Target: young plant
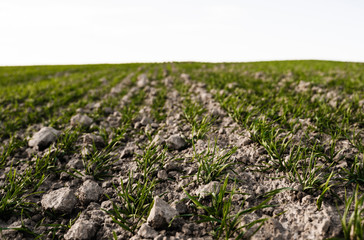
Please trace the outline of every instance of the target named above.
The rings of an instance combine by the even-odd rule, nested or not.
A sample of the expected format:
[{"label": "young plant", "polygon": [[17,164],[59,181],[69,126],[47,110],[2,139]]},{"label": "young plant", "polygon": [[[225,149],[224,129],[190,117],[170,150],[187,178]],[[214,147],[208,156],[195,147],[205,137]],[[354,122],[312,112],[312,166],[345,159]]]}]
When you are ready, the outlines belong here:
[{"label": "young plant", "polygon": [[156,171],[158,166],[163,166],[166,159],[166,149],[161,150],[158,145],[150,144],[144,150],[143,154],[141,155],[137,155],[136,160],[138,168],[138,169],[142,171],[143,175],[144,178],[148,178],[152,176]]},{"label": "young plant", "polygon": [[297,167],[296,166],[293,170],[296,178],[302,187],[303,191],[311,193],[321,184],[322,180],[321,181],[322,169],[323,165],[318,166],[317,163],[317,158],[316,154],[312,152],[310,157],[303,160],[302,167],[302,171],[299,171]]},{"label": "young plant", "polygon": [[195,153],[194,159],[196,159],[198,163],[197,179],[199,182],[208,183],[215,180],[218,180],[220,176],[224,174],[230,167],[236,164],[231,157],[236,151],[238,147],[234,147],[228,151],[222,151],[218,149],[216,140],[212,150],[210,147],[210,142],[207,149],[201,153]]},{"label": "young plant", "polygon": [[64,224],[55,224],[49,223],[45,224],[44,222],[46,219],[47,218],[43,218],[36,226],[37,227],[46,227],[47,230],[36,238],[34,239],[44,239],[48,234],[48,239],[59,239],[60,232],[62,235],[66,232],[67,232],[78,219],[81,214],[81,212],[78,212],[77,216],[73,218],[69,219],[68,223]]},{"label": "young plant", "polygon": [[273,165],[277,166],[280,170],[291,170],[286,168],[284,160],[284,155],[290,148],[293,136],[293,134],[287,134],[284,138],[280,137],[280,134],[283,133],[283,130],[276,126],[271,126],[273,125],[264,119],[262,120],[257,120],[252,123],[250,127],[251,131],[252,139],[257,142],[263,146],[270,156],[273,163]]},{"label": "young plant", "polygon": [[214,119],[207,115],[203,115],[206,113],[206,109],[204,109],[201,105],[197,103],[192,101],[190,98],[186,98],[184,102],[183,111],[183,117],[187,123],[188,122],[191,126],[192,130],[191,128],[192,140],[194,140],[203,139],[206,134],[211,128],[212,125],[214,121]]},{"label": "young plant", "polygon": [[1,218],[8,218],[14,214],[18,214],[23,211],[30,212],[32,206],[36,204],[28,201],[27,202],[27,198],[32,195],[40,193],[36,192],[40,185],[44,182],[45,178],[44,175],[34,183],[32,180],[31,170],[19,175],[15,168],[10,168],[9,172],[5,174],[5,179],[4,183],[0,187],[0,214]]},{"label": "young plant", "polygon": [[69,130],[65,131],[59,138],[57,141],[56,147],[57,149],[61,149],[64,154],[73,154],[75,151],[75,143],[77,140],[80,134],[81,129],[80,128],[78,129],[73,130],[75,131]]},{"label": "young plant", "polygon": [[296,176],[295,168],[296,170],[301,159],[304,159],[306,156],[307,149],[301,146],[301,144],[297,144],[299,145],[294,145],[290,148],[290,152],[289,153],[283,160],[280,164],[283,167],[282,170],[287,172],[288,179],[293,182],[296,180]]},{"label": "young plant", "polygon": [[115,161],[112,155],[108,152],[103,150],[99,151],[95,150],[91,155],[86,155],[83,159],[83,164],[85,169],[85,173],[92,176],[97,180],[102,180],[109,176],[109,172],[112,167],[112,165]]},{"label": "young plant", "polygon": [[14,230],[22,233],[23,235],[22,237],[24,238],[39,239],[42,237],[42,234],[35,233],[34,231],[27,226],[25,224],[23,220],[23,215],[24,211],[22,208],[21,213],[21,225],[20,227],[4,228],[0,227],[0,234],[2,230]]},{"label": "young plant", "polygon": [[[341,218],[342,229],[345,239],[364,239],[364,210],[363,206],[364,202],[364,195],[359,196],[359,188],[357,184],[357,186],[354,195],[348,198],[345,193],[345,206],[344,213]],[[355,210],[351,211],[352,207]],[[349,217],[350,211],[351,215]]]},{"label": "young plant", "polygon": [[348,184],[352,183],[363,184],[364,182],[364,154],[362,159],[359,159],[359,155],[356,155],[353,163],[350,169],[343,168],[345,169],[342,170],[346,173],[347,177],[346,178],[348,182]]},{"label": "young plant", "polygon": [[[268,202],[272,199],[273,195],[269,197],[263,201],[258,205],[250,208],[240,210],[234,214],[230,213],[233,211],[233,196],[241,193],[237,193],[234,186],[230,192],[227,190],[228,180],[228,175],[217,193],[211,193],[212,200],[210,205],[206,205],[201,202],[198,197],[192,196],[186,191],[185,192],[187,196],[192,202],[196,208],[204,211],[204,214],[198,214],[199,219],[198,222],[207,222],[211,223],[215,226],[214,230],[212,234],[215,239],[223,239],[221,238],[230,239],[231,237],[235,237],[235,239],[242,239],[247,230],[258,224],[260,225],[252,232],[251,236],[255,234],[269,218],[262,218],[249,223],[243,225],[241,224],[242,216],[267,207],[273,207],[273,205],[268,205]],[[245,201],[241,204],[244,205]]]},{"label": "young plant", "polygon": [[319,211],[321,208],[325,193],[331,190],[332,187],[336,185],[334,184],[330,184],[330,181],[332,177],[336,175],[333,171],[332,171],[330,175],[328,177],[325,183],[321,184],[322,185],[318,188],[321,192],[321,193],[318,198],[316,204]]},{"label": "young plant", "polygon": [[[328,184],[327,180],[330,181],[332,174],[327,175],[323,174],[325,173],[324,165],[318,165],[317,160],[323,155],[315,151],[317,147],[317,141],[311,150],[309,157],[305,157],[307,153],[306,154],[307,149],[303,149],[304,153],[302,156],[304,158],[300,162],[295,165],[292,171],[292,173],[295,177],[297,181],[301,184],[302,190],[309,193],[313,193],[317,190],[324,188],[326,182]],[[330,169],[334,163],[332,163],[326,168]],[[300,168],[297,166],[301,164]],[[326,188],[329,188],[327,184]]]},{"label": "young plant", "polygon": [[3,146],[3,149],[0,155],[0,169],[4,168],[7,163],[7,162],[12,155],[14,154],[17,149],[25,145],[26,144],[25,141],[22,141],[14,137],[12,137],[9,142],[7,146]]},{"label": "young plant", "polygon": [[167,90],[165,87],[161,87],[157,93],[157,94],[152,104],[152,113],[156,121],[160,122],[166,119],[167,115],[163,109],[164,105],[166,101],[167,95]]},{"label": "young plant", "polygon": [[43,177],[49,175],[50,172],[55,172],[58,170],[56,165],[57,163],[57,156],[58,152],[57,150],[54,152],[49,152],[42,157],[37,157],[36,155],[34,163],[33,161],[29,162],[30,167],[29,170],[31,173],[33,179],[38,179]]},{"label": "young plant", "polygon": [[364,133],[361,131],[357,131],[354,129],[353,131],[352,138],[347,136],[347,139],[349,139],[350,143],[357,148],[359,152],[364,154],[364,142],[362,137],[360,136]]},{"label": "young plant", "polygon": [[215,120],[215,119],[207,115],[205,115],[200,121],[192,125],[192,136],[193,140],[203,139],[205,136],[210,130],[212,125]]},{"label": "young plant", "polygon": [[[116,192],[121,205],[117,205],[114,201],[113,204],[113,209],[109,211],[105,211],[111,216],[112,220],[124,229],[134,234],[136,230],[149,212],[152,206],[153,201],[153,197],[152,192],[155,186],[156,182],[154,179],[152,181],[147,178],[143,181],[139,181],[134,178],[132,172],[129,172],[127,183],[120,181],[121,187],[121,191]],[[114,186],[115,190],[117,188]]]}]

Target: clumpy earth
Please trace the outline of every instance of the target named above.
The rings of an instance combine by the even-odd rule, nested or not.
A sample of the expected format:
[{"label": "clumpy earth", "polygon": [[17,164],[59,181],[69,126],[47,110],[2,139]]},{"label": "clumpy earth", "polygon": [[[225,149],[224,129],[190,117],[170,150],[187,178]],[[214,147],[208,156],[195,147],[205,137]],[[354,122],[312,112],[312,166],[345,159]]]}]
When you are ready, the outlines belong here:
[{"label": "clumpy earth", "polygon": [[[228,83],[224,89],[219,89],[176,69],[156,74],[129,74],[101,96],[76,109],[70,116],[67,123],[58,125],[46,121],[32,124],[17,132],[14,138],[23,143],[9,155],[7,162],[0,170],[1,202],[0,239],[135,239],[234,239],[238,238],[263,239],[322,239],[343,237],[341,221],[344,208],[345,194],[352,195],[354,188],[340,183],[341,170],[349,167],[353,157],[364,158],[348,139],[339,139],[334,147],[336,159],[328,163],[321,154],[315,166],[310,169],[299,155],[295,170],[288,170],[290,159],[294,159],[297,146],[313,146],[316,140],[329,152],[332,136],[320,132],[311,118],[290,119],[296,123],[297,131],[277,131],[276,143],[289,143],[289,148],[282,150],[281,155],[274,155],[273,143],[268,144],[257,137],[257,130],[246,126],[230,108],[240,108],[240,102],[228,106],[223,102],[238,91],[248,91],[235,82]],[[288,86],[295,94],[312,94],[312,102],[319,98],[335,109],[346,98],[351,98],[304,81],[290,82],[293,75],[284,74],[276,86]],[[269,80],[268,73],[258,72],[251,77],[263,82]],[[11,143],[10,138],[3,137],[3,150]],[[329,187],[327,193],[321,195],[326,181]],[[107,84],[107,80],[100,78],[100,84]],[[258,119],[263,118],[264,112],[259,116],[251,116]],[[277,125],[269,125],[268,132]],[[252,111],[255,106],[244,106]],[[18,187],[20,194],[11,189]],[[306,176],[303,181],[297,175]],[[331,172],[338,174],[329,178]],[[307,177],[312,172],[312,178]]]}]

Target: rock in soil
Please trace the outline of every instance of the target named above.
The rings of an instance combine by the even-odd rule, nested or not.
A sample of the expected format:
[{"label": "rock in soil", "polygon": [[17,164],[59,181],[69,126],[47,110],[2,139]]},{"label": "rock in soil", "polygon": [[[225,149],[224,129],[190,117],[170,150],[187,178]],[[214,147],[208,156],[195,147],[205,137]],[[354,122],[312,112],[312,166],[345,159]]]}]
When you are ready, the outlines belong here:
[{"label": "rock in soil", "polygon": [[80,188],[79,187],[78,194],[79,199],[82,203],[87,204],[92,201],[96,202],[98,201],[103,191],[103,189],[95,182],[91,180],[86,180]]},{"label": "rock in soil", "polygon": [[97,225],[95,222],[83,219],[78,219],[72,226],[65,235],[64,238],[66,240],[86,240],[93,239],[96,233],[97,229]]},{"label": "rock in soil", "polygon": [[148,79],[147,75],[146,74],[142,74],[138,76],[137,86],[141,88],[146,86],[147,85],[149,80]]},{"label": "rock in soil", "polygon": [[89,127],[93,122],[93,120],[89,117],[86,115],[80,114],[76,114],[71,118],[70,123],[72,126],[76,126]]},{"label": "rock in soil", "polygon": [[52,210],[56,212],[65,213],[71,213],[78,201],[74,193],[74,191],[67,187],[66,187],[53,191],[49,192],[49,193],[44,195],[41,201],[41,204],[44,210]]},{"label": "rock in soil", "polygon": [[148,238],[154,238],[158,236],[158,232],[156,231],[146,223],[143,223],[138,232],[138,235],[141,237],[150,239]]},{"label": "rock in soil", "polygon": [[218,194],[220,189],[220,183],[216,181],[213,181],[205,185],[200,186],[196,191],[196,195],[202,198],[206,197],[212,193]]},{"label": "rock in soil", "polygon": [[168,226],[170,222],[174,217],[178,215],[178,214],[177,210],[172,207],[167,203],[163,200],[157,196],[154,199],[154,203],[150,213],[147,220],[148,225],[154,228],[155,229],[162,229],[168,227]]},{"label": "rock in soil", "polygon": [[98,148],[101,148],[105,146],[105,143],[102,137],[93,134],[87,133],[82,136],[82,141],[83,145],[94,145]]},{"label": "rock in soil", "polygon": [[55,142],[60,134],[60,131],[53,129],[55,128],[49,127],[43,127],[41,130],[34,134],[32,138],[30,139],[28,143],[30,147],[32,147],[36,148],[40,150],[44,150],[47,147],[52,143]]},{"label": "rock in soil", "polygon": [[159,172],[158,170],[157,177],[162,180],[167,180],[168,179],[168,175],[166,171],[164,170],[160,170]]},{"label": "rock in soil", "polygon": [[167,147],[170,149],[176,150],[180,150],[184,149],[187,145],[186,141],[178,134],[177,134],[170,136],[166,141]]}]

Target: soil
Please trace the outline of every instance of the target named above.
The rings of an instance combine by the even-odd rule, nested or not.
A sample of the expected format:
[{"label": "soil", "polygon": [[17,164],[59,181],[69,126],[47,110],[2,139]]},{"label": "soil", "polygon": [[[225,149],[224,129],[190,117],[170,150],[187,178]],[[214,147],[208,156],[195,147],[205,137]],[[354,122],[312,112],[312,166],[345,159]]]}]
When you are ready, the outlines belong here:
[{"label": "soil", "polygon": [[[229,182],[228,189],[234,187],[247,195],[238,195],[233,198],[233,212],[242,207],[247,208],[255,206],[264,200],[264,194],[275,189],[286,188],[270,200],[271,207],[244,215],[241,225],[262,218],[270,219],[253,235],[257,225],[246,232],[245,237],[252,235],[250,239],[324,239],[339,236],[341,229],[340,217],[339,213],[342,206],[337,207],[335,202],[329,196],[323,203],[319,211],[316,204],[318,196],[304,193],[299,184],[288,181],[281,172],[273,171],[264,172],[256,171],[270,159],[268,153],[257,143],[252,140],[248,131],[237,124],[229,114],[223,110],[213,96],[213,91],[209,92],[204,84],[191,80],[185,73],[181,77],[189,87],[192,100],[202,103],[208,114],[216,119],[205,138],[196,142],[194,147],[187,140],[184,145],[169,148],[163,165],[157,165],[156,178],[158,180],[152,196],[158,196],[185,217],[178,218],[178,225],[161,229],[154,229],[147,225],[143,226],[142,231],[132,234],[113,222],[111,218],[104,210],[111,210],[113,202],[118,203],[116,188],[120,189],[120,181],[127,182],[129,169],[135,171],[133,178],[137,180],[140,176],[135,160],[151,142],[147,135],[153,136],[152,142],[163,146],[171,136],[179,136],[183,141],[191,138],[191,127],[182,120],[183,97],[173,86],[174,77],[166,77],[162,82],[167,88],[167,96],[164,108],[167,117],[161,122],[155,121],[152,115],[151,104],[156,96],[157,85],[144,76],[120,101],[120,105],[116,109],[105,108],[107,114],[91,124],[90,129],[100,126],[112,133],[111,129],[119,124],[121,113],[117,110],[130,102],[131,95],[139,91],[144,91],[146,95],[144,107],[140,109],[138,116],[133,120],[131,128],[127,131],[125,139],[113,149],[111,154],[115,160],[110,173],[111,177],[101,181],[86,174],[82,177],[74,177],[64,173],[52,173],[41,186],[39,190],[45,192],[29,197],[40,210],[31,216],[14,216],[0,220],[0,228],[28,228],[38,234],[44,234],[44,239],[112,239],[114,233],[118,239],[143,239],[148,236],[158,239],[212,239],[211,235],[214,225],[207,223],[197,223],[198,216],[190,216],[197,213],[184,191],[195,194],[206,184],[196,181],[198,166],[193,160],[194,152],[200,153],[215,144],[222,152],[237,147],[237,151],[230,157],[238,164],[228,170],[229,177],[237,180]],[[46,210],[51,207],[43,202],[53,196],[47,195],[56,190],[66,191],[68,197],[76,204],[65,212],[61,206],[58,211],[51,214]],[[26,147],[14,156],[13,161],[19,172],[25,171],[20,164],[35,155],[42,156],[55,148],[54,144],[43,150]],[[79,109],[77,113],[87,115],[96,109],[102,108],[104,100],[114,97],[130,84],[129,80],[125,79],[99,102],[90,103],[83,109]],[[83,171],[82,155],[86,155],[88,150],[84,150],[65,157],[65,161],[57,163],[65,169]],[[100,139],[100,132],[95,131],[82,134],[76,144],[82,149],[88,149],[95,140],[99,143],[97,148],[102,149],[105,144]],[[24,231],[9,229],[0,231],[1,239],[30,239],[35,238]],[[19,138],[28,139],[46,125],[38,125],[30,126]],[[71,229],[61,227],[53,232],[54,226],[66,225],[77,218]],[[296,91],[305,91],[308,84],[301,82]],[[339,147],[348,152],[349,147],[343,142]],[[6,168],[0,175],[1,182],[5,179]],[[310,125],[309,120],[301,119],[303,124]],[[343,196],[343,189],[337,189],[338,195]],[[71,127],[72,123],[64,129],[56,129],[62,131]],[[82,236],[82,231],[89,232]]]}]

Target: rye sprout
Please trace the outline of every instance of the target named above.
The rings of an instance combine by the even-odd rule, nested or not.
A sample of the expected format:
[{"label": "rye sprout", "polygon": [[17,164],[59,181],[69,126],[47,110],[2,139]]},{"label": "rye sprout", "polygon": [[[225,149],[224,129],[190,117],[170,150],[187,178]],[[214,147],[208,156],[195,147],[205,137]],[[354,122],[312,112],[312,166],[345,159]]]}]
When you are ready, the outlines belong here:
[{"label": "rye sprout", "polygon": [[[152,192],[155,186],[156,182],[155,180],[150,181],[149,179],[145,179],[145,181],[139,181],[134,178],[132,172],[129,172],[129,176],[126,183],[121,180],[121,191],[118,190],[117,195],[121,205],[119,205],[114,202],[112,203],[113,207],[111,211],[105,211],[111,216],[112,220],[124,229],[134,234],[136,230],[140,225],[141,221],[146,217],[146,215],[150,210],[152,206],[153,200]],[[115,190],[117,188],[114,186]]]},{"label": "rye sprout", "polygon": [[158,167],[159,166],[163,166],[166,159],[166,149],[160,150],[159,146],[152,144],[151,144],[145,148],[142,155],[137,155],[136,160],[138,168],[142,171],[144,179],[152,176],[156,171]]},{"label": "rye sprout", "polygon": [[[191,195],[186,191],[185,192],[187,196],[192,202],[197,209],[203,210],[204,214],[198,214],[199,219],[198,222],[208,222],[212,223],[215,227],[213,233],[212,233],[215,239],[223,239],[221,238],[230,239],[231,237],[235,237],[235,239],[242,239],[247,230],[258,224],[260,225],[252,232],[251,236],[255,234],[269,218],[262,218],[243,225],[241,224],[242,216],[264,208],[271,207],[274,205],[268,205],[268,203],[272,198],[273,196],[269,197],[263,201],[259,205],[249,208],[240,210],[236,213],[232,215],[233,207],[233,196],[237,194],[245,194],[236,192],[235,187],[233,187],[231,191],[227,191],[227,187],[229,179],[227,175],[223,184],[220,188],[218,193],[211,193],[212,200],[210,205],[206,205],[196,197]],[[242,204],[244,205],[245,200]]]},{"label": "rye sprout", "polygon": [[39,186],[43,183],[45,179],[44,174],[36,183],[32,181],[32,177],[30,171],[20,174],[14,168],[10,168],[9,172],[6,175],[4,183],[0,187],[0,214],[1,218],[8,218],[14,214],[18,214],[24,210],[30,212],[32,206],[36,204],[28,201],[27,202],[27,198],[32,195],[40,193],[36,192]]},{"label": "rye sprout", "polygon": [[[345,206],[344,213],[341,218],[341,221],[343,232],[345,239],[364,239],[364,210],[363,206],[364,202],[364,195],[359,196],[359,189],[358,184],[354,193],[354,196],[348,197],[345,192]],[[354,207],[354,211],[350,210]]]},{"label": "rye sprout", "polygon": [[115,161],[110,153],[111,152],[100,151],[96,151],[91,154],[92,155],[87,155],[82,159],[85,170],[85,174],[93,176],[96,180],[102,180],[110,176],[109,172],[112,167],[112,165]]},{"label": "rye sprout", "polygon": [[223,174],[232,166],[236,164],[231,157],[236,151],[238,147],[234,147],[227,151],[222,151],[218,149],[216,140],[212,150],[209,143],[207,150],[200,153],[195,153],[194,158],[197,160],[198,164],[197,180],[200,182],[207,183],[218,179]]}]

